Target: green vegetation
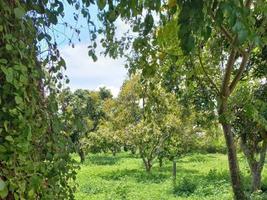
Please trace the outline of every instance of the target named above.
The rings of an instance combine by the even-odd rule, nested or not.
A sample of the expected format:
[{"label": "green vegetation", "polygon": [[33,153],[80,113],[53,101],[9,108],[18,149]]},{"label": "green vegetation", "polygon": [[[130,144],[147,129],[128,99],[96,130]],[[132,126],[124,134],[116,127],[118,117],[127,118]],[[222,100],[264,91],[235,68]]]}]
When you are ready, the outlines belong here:
[{"label": "green vegetation", "polygon": [[[157,163],[150,174],[146,173],[141,159],[129,153],[119,153],[116,157],[111,154],[98,154],[88,155],[77,176],[77,182],[79,186],[75,196],[77,200],[134,200],[138,199],[143,200],[206,200],[232,200],[232,196],[230,180],[227,162],[227,156],[223,154],[194,154],[188,155],[180,159],[177,163],[177,182],[175,187],[173,187],[172,176],[172,166],[170,161],[166,162],[161,169]],[[241,160],[241,170],[244,176],[246,185],[249,189],[248,167],[243,157]],[[263,186],[267,193],[267,173],[265,168]],[[263,200],[267,197],[266,193],[260,196],[252,198],[254,200],[259,199]]]},{"label": "green vegetation", "polygon": [[[70,155],[75,152],[79,154],[82,168],[80,173],[87,172],[78,179],[83,183],[82,178],[88,178],[89,187],[81,186],[80,191],[92,191],[101,195],[101,191],[108,191],[115,195],[114,199],[125,199],[127,194],[138,200],[138,192],[143,191],[144,199],[171,199],[174,194],[194,198],[212,196],[217,199],[222,199],[232,191],[233,195],[225,198],[245,200],[256,193],[261,193],[266,187],[264,168],[267,148],[267,60],[267,0],[261,0],[74,0],[42,0],[0,0],[0,168],[0,198],[5,200],[74,199],[76,171],[78,167]],[[64,36],[73,47],[72,35],[79,36],[80,30],[64,22],[65,5],[74,7],[73,19],[77,26],[80,15],[86,20],[89,33],[88,56],[97,61],[96,49],[100,44],[104,49],[104,54],[114,58],[124,55],[129,72],[129,76],[122,87],[118,98],[114,98],[106,88],[102,88],[99,93],[80,89],[74,92],[62,87],[70,81],[63,74],[66,64],[59,51],[60,38],[55,35],[57,25],[61,24],[64,28],[72,30],[72,34]],[[221,155],[193,155],[177,161],[178,177],[172,193],[169,175],[170,159],[175,167],[175,160],[189,153],[204,152],[227,152],[227,158]],[[126,158],[123,153],[118,157],[93,157],[90,153],[111,152],[114,156],[123,150],[137,154],[142,159],[146,172],[141,169],[139,158]],[[126,34],[117,34],[116,23],[119,19],[130,25]],[[91,8],[95,8],[96,21],[92,21]],[[159,169],[154,163],[158,160],[163,167]],[[102,161],[110,165],[99,167]],[[238,157],[238,151],[246,158]],[[90,159],[85,159],[87,153]],[[244,169],[245,163],[249,166]]]}]

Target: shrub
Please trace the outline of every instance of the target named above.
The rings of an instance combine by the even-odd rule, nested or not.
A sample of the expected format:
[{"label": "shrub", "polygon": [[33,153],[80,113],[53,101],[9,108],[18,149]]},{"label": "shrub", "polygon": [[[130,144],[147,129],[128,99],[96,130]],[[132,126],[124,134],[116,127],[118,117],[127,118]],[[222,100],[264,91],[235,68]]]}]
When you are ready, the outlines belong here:
[{"label": "shrub", "polygon": [[188,196],[192,194],[197,189],[197,185],[194,180],[190,177],[183,177],[179,180],[178,184],[174,186],[174,194],[178,196]]}]

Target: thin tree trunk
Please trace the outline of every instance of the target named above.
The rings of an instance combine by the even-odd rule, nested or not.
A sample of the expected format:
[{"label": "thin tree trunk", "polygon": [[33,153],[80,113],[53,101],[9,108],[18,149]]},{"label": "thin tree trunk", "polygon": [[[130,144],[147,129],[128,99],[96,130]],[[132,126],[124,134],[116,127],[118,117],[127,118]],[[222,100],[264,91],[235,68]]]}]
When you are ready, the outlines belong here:
[{"label": "thin tree trunk", "polygon": [[159,157],[159,167],[162,168],[163,164],[163,158],[161,157]]},{"label": "thin tree trunk", "polygon": [[130,150],[132,155],[135,155],[136,151],[136,150],[132,148],[131,150]]},{"label": "thin tree trunk", "polygon": [[151,172],[152,165],[150,160],[148,160],[147,163],[146,171],[149,173]]},{"label": "thin tree trunk", "polygon": [[261,189],[261,175],[265,161],[267,146],[267,141],[263,141],[263,142],[260,153],[260,157],[259,161],[256,160],[254,154],[257,152],[252,152],[248,147],[245,141],[241,138],[241,148],[243,152],[247,159],[248,164],[249,164],[251,175],[251,192],[254,192]]},{"label": "thin tree trunk", "polygon": [[228,160],[229,168],[231,179],[232,187],[234,194],[234,196],[235,200],[245,200],[246,198],[242,185],[241,177],[238,162],[236,150],[236,146],[234,141],[234,137],[231,129],[231,125],[227,121],[226,117],[227,109],[227,98],[222,98],[222,99],[219,111],[220,120],[221,126],[222,124],[225,139],[227,148]]},{"label": "thin tree trunk", "polygon": [[142,159],[145,166],[146,172],[150,173],[151,171],[152,165],[151,160],[143,158]]},{"label": "thin tree trunk", "polygon": [[245,200],[246,198],[243,190],[240,173],[237,156],[236,151],[236,146],[235,146],[233,134],[231,130],[231,126],[228,124],[224,124],[223,122],[222,127],[223,125],[224,136],[226,141],[228,157],[228,161],[231,179],[232,185],[233,190],[234,194],[236,200]]},{"label": "thin tree trunk", "polygon": [[115,157],[117,152],[116,153],[116,148],[111,148],[112,155]]},{"label": "thin tree trunk", "polygon": [[173,158],[173,165],[172,170],[173,180],[173,184],[175,187],[176,183],[176,173],[177,171],[176,162]]},{"label": "thin tree trunk", "polygon": [[78,152],[80,158],[80,162],[83,163],[84,163],[85,159],[85,157],[84,153],[82,149],[79,149]]},{"label": "thin tree trunk", "polygon": [[262,172],[259,168],[257,164],[253,170],[251,170],[252,181],[251,183],[252,189],[251,187],[252,192],[254,192],[261,189],[261,172]]}]

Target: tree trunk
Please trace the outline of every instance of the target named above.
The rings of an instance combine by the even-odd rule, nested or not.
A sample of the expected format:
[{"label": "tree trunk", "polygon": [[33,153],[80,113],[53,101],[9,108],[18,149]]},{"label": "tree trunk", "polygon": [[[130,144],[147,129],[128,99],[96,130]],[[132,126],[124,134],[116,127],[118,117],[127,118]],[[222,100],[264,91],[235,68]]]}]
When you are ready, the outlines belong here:
[{"label": "tree trunk", "polygon": [[245,200],[246,198],[243,190],[240,173],[237,156],[236,151],[236,146],[235,146],[233,134],[231,130],[231,126],[228,124],[222,123],[224,134],[225,139],[226,141],[228,157],[228,161],[231,179],[232,185],[233,190],[234,194],[236,200]]},{"label": "tree trunk", "polygon": [[261,189],[261,171],[258,167],[258,165],[256,165],[256,166],[252,171],[251,169],[252,183],[251,181],[252,187],[252,192],[254,192]]},{"label": "tree trunk", "polygon": [[83,163],[84,163],[85,159],[85,157],[84,153],[82,149],[79,149],[78,152],[80,158],[80,162]]},{"label": "tree trunk", "polygon": [[236,146],[234,141],[234,137],[232,132],[230,123],[228,122],[227,115],[228,108],[227,101],[227,96],[229,96],[228,91],[227,94],[223,95],[224,96],[220,99],[221,101],[220,107],[218,112],[219,114],[220,120],[221,126],[222,124],[225,139],[227,148],[228,160],[228,162],[230,174],[232,186],[233,191],[235,200],[245,200],[246,198],[245,194],[243,190],[240,173],[237,156],[236,150]]},{"label": "tree trunk", "polygon": [[172,170],[173,180],[173,184],[175,187],[176,183],[176,174],[177,170],[176,166],[176,162],[173,158],[173,166]]},{"label": "tree trunk", "polygon": [[254,154],[257,154],[256,149],[252,150],[248,148],[246,141],[244,141],[241,137],[241,148],[243,152],[247,159],[248,164],[249,164],[251,175],[251,192],[254,192],[261,189],[261,175],[265,161],[267,147],[267,143],[266,139],[265,142],[264,140],[260,151],[260,158],[258,162],[255,158],[257,156]]},{"label": "tree trunk", "polygon": [[163,158],[161,157],[159,157],[159,167],[162,168],[163,164]]},{"label": "tree trunk", "polygon": [[133,148],[130,149],[132,155],[135,155],[136,154],[136,150]]},{"label": "tree trunk", "polygon": [[150,160],[148,160],[147,163],[146,171],[149,173],[151,172],[152,165]]},{"label": "tree trunk", "polygon": [[251,178],[252,178],[251,182],[252,192],[254,192],[258,190],[261,190],[261,180],[262,176],[261,176],[265,161],[266,153],[267,142],[265,140],[261,150],[260,155],[260,160],[258,161],[255,160],[250,166],[251,170]]},{"label": "tree trunk", "polygon": [[143,158],[143,161],[145,166],[146,172],[150,173],[151,171],[152,165],[151,160]]}]

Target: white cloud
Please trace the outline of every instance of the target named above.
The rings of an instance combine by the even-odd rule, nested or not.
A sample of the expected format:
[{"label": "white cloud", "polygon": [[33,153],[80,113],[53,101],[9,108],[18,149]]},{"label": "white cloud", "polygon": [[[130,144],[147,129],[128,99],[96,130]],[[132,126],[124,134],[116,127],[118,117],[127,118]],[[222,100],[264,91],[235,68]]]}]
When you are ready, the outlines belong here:
[{"label": "white cloud", "polygon": [[88,53],[87,44],[77,44],[74,48],[67,46],[61,48],[61,53],[66,62],[67,69],[65,74],[69,77],[70,81],[69,87],[73,90],[78,89],[82,89],[97,90],[101,86],[105,86],[111,90],[114,96],[116,97],[123,82],[123,81],[127,76],[127,71],[124,66],[124,62],[123,59],[117,59],[115,60],[108,57],[104,57],[103,55],[98,55],[98,59],[97,62],[93,62],[91,58],[89,58]]},{"label": "white cloud", "polygon": [[[115,60],[98,54],[98,59],[95,63],[88,55],[88,51],[87,46],[91,43],[84,42],[87,35],[82,31],[83,38],[83,42],[79,44],[75,44],[75,49],[68,45],[61,47],[60,50],[61,54],[66,61],[67,69],[65,73],[70,79],[69,87],[73,91],[77,89],[81,89],[98,90],[99,88],[104,86],[111,90],[112,94],[116,97],[118,94],[121,86],[123,82],[127,77],[127,71],[124,66],[124,59],[117,59]],[[116,35],[119,38],[130,29],[130,25],[124,22],[120,18],[115,23],[117,28]],[[101,46],[100,41],[101,36],[97,39],[98,47]],[[101,52],[100,47],[96,48],[96,52]],[[134,35],[131,31],[129,32]]]}]

